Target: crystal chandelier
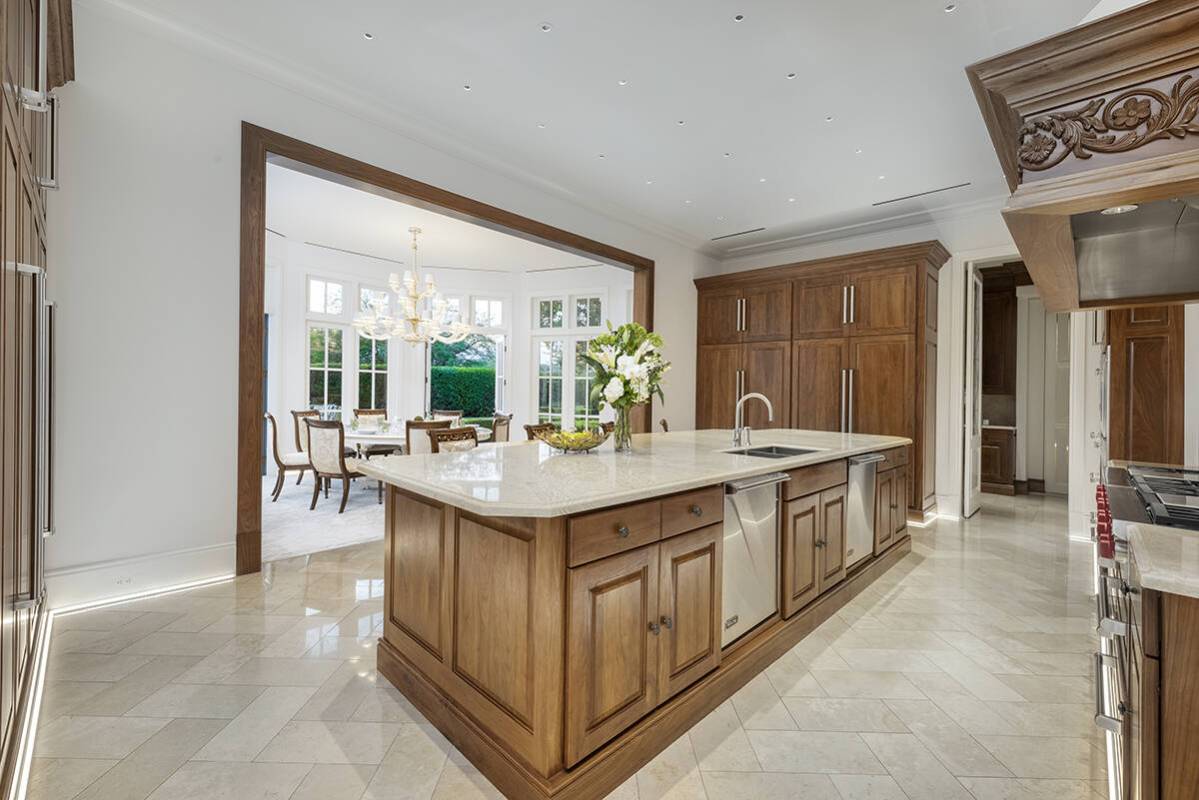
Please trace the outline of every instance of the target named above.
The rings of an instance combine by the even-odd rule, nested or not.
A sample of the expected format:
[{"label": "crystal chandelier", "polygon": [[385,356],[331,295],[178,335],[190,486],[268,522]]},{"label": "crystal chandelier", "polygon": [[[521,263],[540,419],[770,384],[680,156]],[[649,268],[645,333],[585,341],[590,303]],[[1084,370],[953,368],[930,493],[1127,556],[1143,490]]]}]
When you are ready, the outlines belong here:
[{"label": "crystal chandelier", "polygon": [[434,342],[453,343],[462,341],[473,331],[469,325],[451,317],[448,303],[438,292],[432,275],[426,275],[423,284],[417,267],[418,237],[423,231],[418,227],[409,227],[412,237],[412,269],[404,272],[402,280],[396,272],[389,275],[389,286],[399,299],[399,313],[394,317],[385,311],[386,298],[372,298],[366,310],[354,319],[353,325],[360,335],[371,340],[383,340],[395,337],[412,344],[428,344]]}]

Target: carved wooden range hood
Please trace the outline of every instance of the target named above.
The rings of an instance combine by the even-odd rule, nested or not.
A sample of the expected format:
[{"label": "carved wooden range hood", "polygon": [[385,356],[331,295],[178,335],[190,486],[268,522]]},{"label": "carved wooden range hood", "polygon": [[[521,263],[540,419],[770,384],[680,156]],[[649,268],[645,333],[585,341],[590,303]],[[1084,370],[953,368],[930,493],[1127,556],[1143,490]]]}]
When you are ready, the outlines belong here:
[{"label": "carved wooden range hood", "polygon": [[966,68],[1012,194],[1002,214],[1047,309],[1052,312],[1199,299],[1199,0],[1154,0]]}]

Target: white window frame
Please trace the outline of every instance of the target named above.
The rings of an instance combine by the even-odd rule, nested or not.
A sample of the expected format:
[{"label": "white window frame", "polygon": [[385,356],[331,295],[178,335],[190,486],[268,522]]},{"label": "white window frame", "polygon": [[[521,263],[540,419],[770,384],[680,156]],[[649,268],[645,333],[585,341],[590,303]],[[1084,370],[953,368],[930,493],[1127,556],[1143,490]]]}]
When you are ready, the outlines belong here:
[{"label": "white window frame", "polygon": [[[359,297],[357,281],[315,273],[306,273],[304,279],[304,310],[306,319],[339,322],[344,322],[352,318],[353,309],[357,309]],[[311,310],[312,281],[319,281],[326,284],[333,283],[342,287],[342,311],[339,315]]]},{"label": "white window frame", "polygon": [[357,302],[354,313],[356,315],[365,311],[362,307],[362,295],[364,291],[383,293],[387,299],[387,303],[383,310],[386,313],[391,313],[395,307],[395,294],[388,288],[363,282],[355,282]]},{"label": "white window frame", "polygon": [[[562,408],[561,413],[553,421],[565,430],[573,430],[580,420],[575,417],[576,393],[577,344],[595,338],[594,330],[590,333],[581,333],[546,335],[538,335],[531,337],[531,360],[532,364],[531,407],[530,418],[535,421],[541,421],[542,413],[540,409],[540,347],[542,342],[559,341],[563,342]],[[608,416],[604,410],[600,410],[594,418],[586,415],[583,418],[592,424],[597,424]]]},{"label": "white window frame", "polygon": [[[469,296],[468,307],[469,322],[475,329],[476,333],[487,335],[494,333],[506,333],[509,327],[509,322],[511,311],[510,299],[504,295],[486,294],[473,294]],[[501,325],[479,325],[475,316],[475,304],[479,301],[484,301],[490,303],[496,302],[500,303]]]},{"label": "white window frame", "polygon": [[[343,413],[348,408],[347,383],[347,356],[346,345],[350,338],[347,326],[320,320],[309,320],[305,327],[304,356],[305,373],[304,394],[304,408],[312,408],[310,393],[312,365],[310,348],[311,334],[313,329],[336,330],[341,331],[342,347],[342,362],[339,370],[341,374],[341,401],[339,409]],[[321,404],[323,410],[328,404],[328,374],[331,370],[328,364],[328,342],[326,333],[325,358],[325,366],[315,368],[326,373],[324,393],[325,402]],[[353,379],[356,387],[357,373],[357,342],[355,338]]]},{"label": "white window frame", "polygon": [[[378,367],[375,348],[376,342],[355,332],[354,367],[354,383],[356,395],[355,408],[374,408],[374,394],[378,376],[383,375],[387,385],[384,395],[384,412],[390,404],[390,396],[392,380],[391,375],[391,365],[394,352],[391,338],[385,340],[387,347],[387,365],[381,369]],[[363,340],[371,343],[371,366],[363,370],[360,361],[360,350]],[[364,372],[371,376],[369,403],[364,403],[360,390],[361,379]]]},{"label": "white window frame", "polygon": [[[572,293],[569,297],[569,324],[568,329],[578,331],[586,331],[597,332],[605,329],[605,320],[610,318],[606,292],[595,291],[593,292],[582,292]],[[600,309],[599,320],[595,325],[583,326],[577,324],[577,301],[582,300],[590,300],[597,299],[600,303]]]},{"label": "white window frame", "polygon": [[[536,333],[556,336],[565,332],[569,329],[570,318],[569,311],[569,297],[562,294],[552,294],[550,295],[539,295],[531,297],[530,314],[530,327]],[[561,302],[563,307],[563,325],[559,327],[548,326],[543,328],[540,324],[540,306],[542,302]]]}]

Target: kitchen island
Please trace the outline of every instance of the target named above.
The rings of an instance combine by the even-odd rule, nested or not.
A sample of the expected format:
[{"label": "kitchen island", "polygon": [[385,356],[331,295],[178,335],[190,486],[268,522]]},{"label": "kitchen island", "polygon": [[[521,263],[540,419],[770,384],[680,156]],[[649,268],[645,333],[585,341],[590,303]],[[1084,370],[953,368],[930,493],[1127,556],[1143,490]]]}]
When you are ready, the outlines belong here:
[{"label": "kitchen island", "polygon": [[[377,668],[503,792],[513,798],[602,798],[800,640],[910,550],[906,527],[908,440],[896,437],[786,430],[756,431],[756,446],[777,445],[806,451],[781,457],[732,453],[730,430],[635,435],[633,453],[613,453],[610,443],[593,454],[562,455],[539,443],[512,443],[453,453],[377,458],[363,464],[362,473],[387,483],[384,621]],[[721,631],[730,624],[722,607],[722,561],[726,541],[725,490],[734,481],[750,486],[773,473],[779,489],[778,589],[776,611],[723,648]],[[878,480],[868,504],[849,491],[848,458],[872,453]],[[870,542],[847,569],[846,518],[872,504]]]}]

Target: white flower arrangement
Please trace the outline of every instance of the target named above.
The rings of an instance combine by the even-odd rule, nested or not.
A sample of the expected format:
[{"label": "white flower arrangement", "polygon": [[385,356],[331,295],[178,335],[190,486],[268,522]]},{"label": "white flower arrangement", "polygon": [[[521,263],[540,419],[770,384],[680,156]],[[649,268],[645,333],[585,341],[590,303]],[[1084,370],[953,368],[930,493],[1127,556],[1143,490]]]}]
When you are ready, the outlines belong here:
[{"label": "white flower arrangement", "polygon": [[582,358],[597,371],[597,380],[593,393],[609,407],[626,410],[649,401],[652,395],[664,400],[660,385],[661,378],[672,366],[663,358],[661,350],[663,344],[660,335],[648,331],[638,323],[628,323],[613,330],[609,322],[609,331],[595,338],[590,342],[588,354]]}]

